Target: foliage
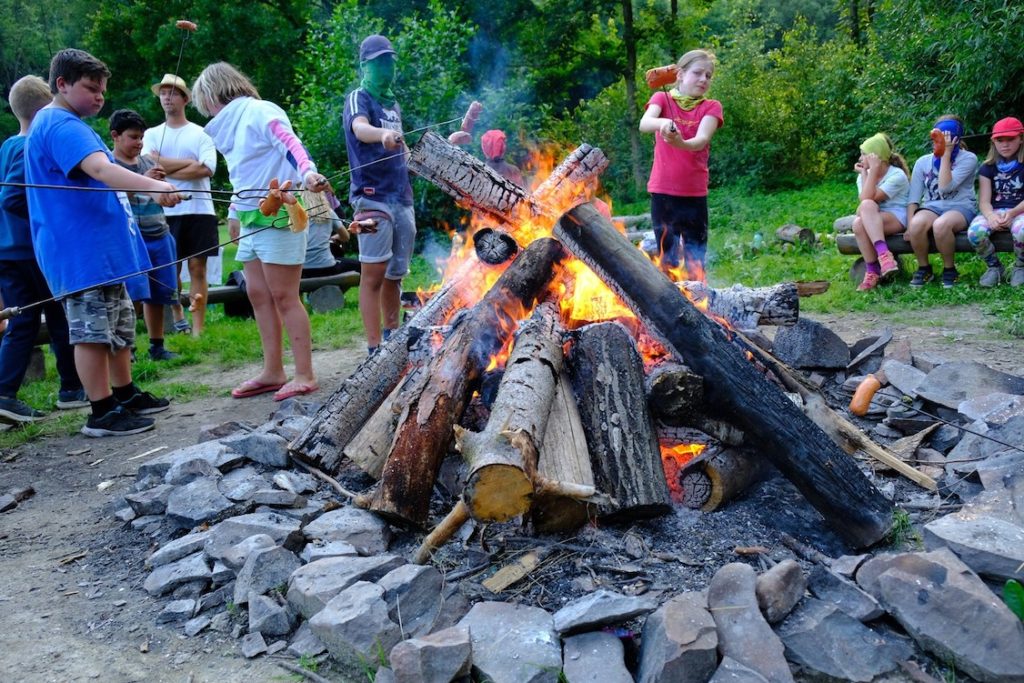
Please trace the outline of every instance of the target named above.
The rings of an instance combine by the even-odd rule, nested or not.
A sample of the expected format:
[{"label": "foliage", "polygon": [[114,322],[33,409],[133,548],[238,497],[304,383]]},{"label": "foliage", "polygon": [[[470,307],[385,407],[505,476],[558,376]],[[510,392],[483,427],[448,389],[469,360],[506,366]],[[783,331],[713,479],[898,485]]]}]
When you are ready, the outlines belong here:
[{"label": "foliage", "polygon": [[1003,597],[1004,601],[1012,612],[1022,621],[1024,621],[1024,586],[1019,582],[1013,579],[1009,579],[1006,583],[1003,590]]},{"label": "foliage", "polygon": [[893,523],[887,538],[888,541],[894,549],[919,549],[924,543],[919,531],[915,529],[908,513],[903,510],[898,509],[894,512],[893,519]]}]

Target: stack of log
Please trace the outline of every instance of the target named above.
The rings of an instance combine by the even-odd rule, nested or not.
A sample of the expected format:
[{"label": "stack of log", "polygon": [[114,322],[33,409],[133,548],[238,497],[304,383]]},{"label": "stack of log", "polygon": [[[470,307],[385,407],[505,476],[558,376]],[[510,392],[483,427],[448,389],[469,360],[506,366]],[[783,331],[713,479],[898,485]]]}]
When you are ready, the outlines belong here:
[{"label": "stack of log", "polygon": [[[786,476],[853,547],[866,547],[884,538],[892,523],[892,506],[862,474],[848,452],[818,424],[834,425],[838,418],[799,406],[782,390],[791,372],[752,344],[739,331],[761,324],[796,323],[799,288],[791,284],[760,290],[712,290],[700,283],[672,283],[591,205],[583,202],[559,216],[560,206],[586,200],[585,191],[608,162],[600,151],[585,145],[573,152],[531,196],[442,138],[428,133],[412,151],[410,167],[517,238],[516,225],[525,216],[554,224],[553,235],[507,251],[512,261],[493,265],[472,259],[342,385],[290,448],[298,458],[330,474],[351,461],[380,482],[360,503],[394,523],[425,530],[429,521],[431,496],[442,462],[454,444],[466,463],[465,487],[450,514],[424,542],[419,561],[466,521],[493,522],[528,516],[540,531],[571,529],[591,518],[633,519],[665,514],[672,504],[659,443],[658,424],[697,428],[719,443],[677,474],[691,506],[709,510],[763,474],[769,462]],[[627,327],[616,321],[602,321],[567,330],[558,302],[568,300],[574,284],[566,264],[573,257],[588,265],[637,316]],[[510,347],[510,352],[484,428],[474,432],[458,425],[495,356]],[[648,337],[665,357],[651,369],[637,350],[637,337]],[[485,293],[480,284],[490,270],[502,273]],[[717,314],[709,318],[690,299],[707,302]]]}]

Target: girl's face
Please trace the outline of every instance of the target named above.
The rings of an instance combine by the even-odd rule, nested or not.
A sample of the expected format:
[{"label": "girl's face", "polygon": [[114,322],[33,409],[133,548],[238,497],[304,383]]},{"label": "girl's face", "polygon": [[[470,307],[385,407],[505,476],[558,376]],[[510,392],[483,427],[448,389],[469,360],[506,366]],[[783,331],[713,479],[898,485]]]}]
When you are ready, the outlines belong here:
[{"label": "girl's face", "polygon": [[711,62],[704,60],[698,60],[690,65],[686,70],[681,72],[678,78],[677,87],[682,94],[697,97],[704,95],[710,87],[714,71],[714,66]]},{"label": "girl's face", "polygon": [[1007,159],[1015,158],[1024,140],[1024,136],[1018,135],[1014,136],[997,137],[993,139],[993,143],[997,152],[1002,158]]}]

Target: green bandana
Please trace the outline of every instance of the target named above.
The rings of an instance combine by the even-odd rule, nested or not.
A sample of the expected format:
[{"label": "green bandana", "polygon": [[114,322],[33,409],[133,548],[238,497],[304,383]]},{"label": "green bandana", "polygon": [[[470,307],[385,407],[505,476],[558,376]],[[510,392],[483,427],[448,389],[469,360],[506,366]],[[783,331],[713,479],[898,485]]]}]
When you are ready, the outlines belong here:
[{"label": "green bandana", "polygon": [[875,154],[883,161],[888,162],[892,155],[892,150],[889,143],[884,134],[880,133],[876,133],[875,135],[865,140],[860,147],[861,152],[865,154]]},{"label": "green bandana", "polygon": [[395,98],[392,87],[395,77],[395,60],[392,54],[384,54],[374,59],[361,62],[360,66],[364,76],[361,81],[361,87],[371,94],[381,105],[388,107],[393,106],[395,102]]},{"label": "green bandana", "polygon": [[673,99],[683,111],[690,111],[707,98],[703,96],[694,96],[682,95],[677,88],[672,88],[669,93]]}]

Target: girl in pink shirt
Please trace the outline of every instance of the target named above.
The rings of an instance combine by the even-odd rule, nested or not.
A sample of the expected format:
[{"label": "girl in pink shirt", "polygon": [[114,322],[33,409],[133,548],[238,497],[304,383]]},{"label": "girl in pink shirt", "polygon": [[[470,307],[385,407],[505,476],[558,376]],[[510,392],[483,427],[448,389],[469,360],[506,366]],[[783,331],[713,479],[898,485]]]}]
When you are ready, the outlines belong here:
[{"label": "girl in pink shirt", "polygon": [[707,196],[708,188],[708,161],[711,137],[724,123],[721,102],[706,97],[714,73],[716,58],[710,51],[699,49],[687,52],[677,61],[677,84],[669,91],[657,91],[650,99],[639,125],[640,132],[655,134],[654,160],[647,188],[651,195],[652,222],[658,241],[661,266],[666,270],[679,266],[680,241],[686,268],[686,278],[702,279],[707,240],[708,220]]}]

